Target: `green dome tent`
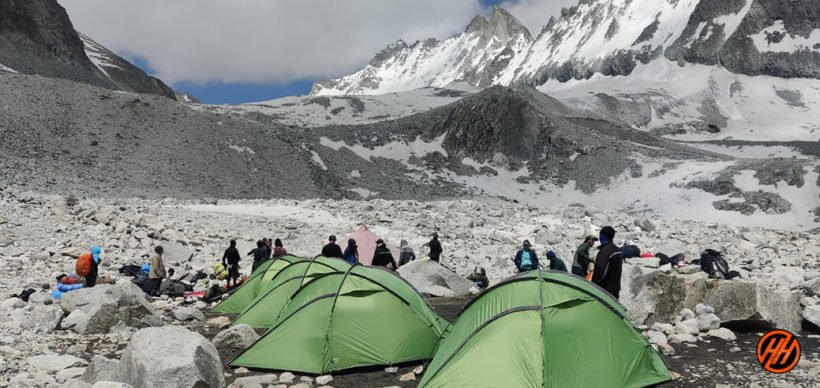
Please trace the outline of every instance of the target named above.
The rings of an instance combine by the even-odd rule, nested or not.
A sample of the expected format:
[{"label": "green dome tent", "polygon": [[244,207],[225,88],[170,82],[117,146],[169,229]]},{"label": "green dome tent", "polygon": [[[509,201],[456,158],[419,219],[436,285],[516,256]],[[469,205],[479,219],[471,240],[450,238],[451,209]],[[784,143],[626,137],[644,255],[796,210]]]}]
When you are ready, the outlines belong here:
[{"label": "green dome tent", "polygon": [[270,330],[253,345],[231,362],[230,366],[292,371],[304,373],[321,374],[363,366],[388,365],[430,358],[444,333],[447,323],[435,313],[411,286],[392,272],[379,268],[370,268],[357,264],[346,271],[323,274],[300,288]]},{"label": "green dome tent", "polygon": [[239,314],[257,297],[259,293],[267,289],[268,285],[272,279],[278,272],[292,263],[306,260],[293,256],[284,256],[263,262],[251,275],[248,280],[221,302],[212,309],[212,312],[227,314]]},{"label": "green dome tent", "polygon": [[619,387],[644,387],[668,381],[672,378],[660,354],[631,325],[622,306],[607,293],[593,284],[571,274],[554,272],[531,271],[509,279],[486,291],[466,306],[448,335],[441,343],[419,386],[425,388],[452,387]]},{"label": "green dome tent", "polygon": [[270,281],[266,290],[260,293],[234,321],[231,325],[247,324],[255,328],[270,328],[274,323],[282,310],[301,286],[321,275],[332,272],[345,271],[352,266],[344,260],[333,258],[326,258],[321,256],[309,261],[297,261],[284,268]]}]

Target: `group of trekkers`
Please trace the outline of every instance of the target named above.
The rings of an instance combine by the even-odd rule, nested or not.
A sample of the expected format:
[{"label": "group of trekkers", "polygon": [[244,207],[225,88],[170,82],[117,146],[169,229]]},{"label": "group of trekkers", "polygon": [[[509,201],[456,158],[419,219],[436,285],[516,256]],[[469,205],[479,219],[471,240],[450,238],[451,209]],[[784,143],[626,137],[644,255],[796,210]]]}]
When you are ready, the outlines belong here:
[{"label": "group of trekkers", "polygon": [[[571,273],[591,281],[604,289],[617,299],[620,292],[622,267],[624,259],[620,248],[614,243],[615,233],[614,228],[608,226],[601,229],[598,237],[592,236],[586,236],[583,241],[576,250],[572,264]],[[540,265],[537,254],[528,240],[524,240],[521,248],[514,257],[513,262],[519,272],[525,272],[538,269]],[[547,251],[546,256],[549,261],[549,270],[569,272],[563,260],[552,251]],[[597,254],[593,263],[590,253],[596,241],[600,241]],[[588,276],[592,272],[591,278]]]}]

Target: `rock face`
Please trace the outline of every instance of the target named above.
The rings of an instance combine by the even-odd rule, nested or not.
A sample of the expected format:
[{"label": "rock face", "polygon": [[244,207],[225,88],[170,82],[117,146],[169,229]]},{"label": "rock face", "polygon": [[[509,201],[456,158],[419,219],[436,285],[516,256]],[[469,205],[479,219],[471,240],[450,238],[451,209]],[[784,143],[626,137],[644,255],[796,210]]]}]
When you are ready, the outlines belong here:
[{"label": "rock face", "polygon": [[149,328],[138,331],[132,338],[119,363],[117,370],[118,381],[127,383],[137,388],[162,387],[221,387],[225,385],[220,358],[214,346],[201,335],[179,327],[164,327],[160,328]]},{"label": "rock face", "polygon": [[[170,98],[175,98],[173,90],[156,78],[148,76],[145,72],[104,48],[76,32],[64,8],[55,0],[30,1],[20,0],[9,0],[0,5],[0,63],[21,73],[36,74],[47,77],[61,78],[111,89],[161,95]],[[89,50],[87,42],[91,42],[93,49]]]},{"label": "rock face", "polygon": [[102,334],[107,333],[120,322],[128,326],[137,327],[145,327],[151,325],[154,321],[155,312],[142,290],[131,282],[123,281],[115,285],[100,285],[93,288],[82,289],[66,293],[61,304],[62,308],[69,314],[62,327],[75,331],[80,334]]},{"label": "rock face", "polygon": [[[685,308],[694,309],[700,303],[714,308],[714,314],[706,314],[711,317],[716,314],[722,323],[740,321],[762,323],[798,333],[801,329],[799,304],[796,297],[789,290],[772,290],[757,282],[742,280],[727,281],[707,279],[705,273],[698,273],[689,275],[666,274],[656,271],[647,270],[627,263],[624,267],[621,297],[621,301],[629,311],[631,320],[637,324],[651,324],[655,322],[672,322],[679,311]],[[704,330],[716,328],[713,319],[706,319],[703,323]]]},{"label": "rock face", "polygon": [[435,296],[446,296],[465,295],[469,294],[470,288],[475,286],[472,282],[442,266],[434,261],[423,259],[418,259],[399,268],[398,273],[422,294],[427,294]]},{"label": "rock face", "polygon": [[[51,333],[58,328],[63,318],[63,312],[59,306],[51,305],[30,305],[25,307],[20,307],[5,311],[0,311],[0,327],[27,329],[32,329],[39,333],[46,334]],[[21,302],[21,300],[14,298]]]}]

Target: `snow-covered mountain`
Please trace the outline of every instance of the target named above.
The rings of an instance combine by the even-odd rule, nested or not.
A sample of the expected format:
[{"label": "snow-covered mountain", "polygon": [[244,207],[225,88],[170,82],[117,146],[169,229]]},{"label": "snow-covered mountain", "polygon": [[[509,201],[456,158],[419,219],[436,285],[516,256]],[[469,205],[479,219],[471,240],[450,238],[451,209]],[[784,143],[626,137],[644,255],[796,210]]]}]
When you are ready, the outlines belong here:
[{"label": "snow-covered mountain", "polygon": [[681,64],[719,65],[734,73],[754,76],[763,75],[787,78],[820,78],[820,2],[807,0],[581,0],[578,5],[564,10],[559,18],[552,17],[534,40],[513,16],[496,7],[489,22],[477,17],[465,32],[442,42],[432,40],[408,45],[400,41],[380,53],[361,71],[341,79],[316,83],[312,93],[318,95],[343,94],[376,94],[406,90],[427,86],[442,87],[453,81],[462,80],[480,87],[521,83],[539,86],[550,80],[588,79],[597,74],[608,76],[630,75],[638,65],[666,59]]},{"label": "snow-covered mountain", "polygon": [[482,87],[492,86],[499,71],[518,63],[533,42],[530,32],[508,12],[500,8],[495,8],[489,21],[482,16],[475,17],[464,32],[443,41],[430,39],[409,45],[401,40],[377,54],[363,70],[340,79],[316,83],[311,94],[318,95],[363,94],[379,94],[416,89],[429,86],[444,87],[456,81],[466,81],[475,86]]}]

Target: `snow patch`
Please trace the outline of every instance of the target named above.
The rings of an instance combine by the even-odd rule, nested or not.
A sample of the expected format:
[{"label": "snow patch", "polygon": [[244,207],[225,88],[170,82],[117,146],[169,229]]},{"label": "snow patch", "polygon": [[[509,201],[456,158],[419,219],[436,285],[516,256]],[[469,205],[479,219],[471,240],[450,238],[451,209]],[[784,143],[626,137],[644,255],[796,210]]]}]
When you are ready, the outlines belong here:
[{"label": "snow patch", "polygon": [[242,153],[246,152],[252,155],[256,154],[255,153],[250,147],[246,146],[240,146],[229,142],[228,144],[229,148],[230,148],[238,152],[238,153]]},{"label": "snow patch", "polygon": [[100,45],[84,34],[80,33],[80,37],[84,44],[84,47],[86,54],[89,58],[101,72],[110,77],[105,68],[114,68],[124,70],[119,66],[108,56],[107,51],[104,47]]},{"label": "snow patch", "polygon": [[[757,34],[751,37],[758,51],[763,52],[793,53],[798,51],[809,50],[819,51],[813,46],[820,44],[820,29],[814,29],[808,37],[801,36],[788,33],[782,20],[776,20],[773,25],[764,29]],[[776,42],[770,40],[776,36],[781,39]]]},{"label": "snow patch", "polygon": [[446,134],[428,143],[424,141],[418,136],[413,142],[392,142],[381,146],[377,146],[371,149],[361,145],[349,145],[343,141],[334,141],[324,137],[320,138],[320,144],[333,150],[338,151],[343,147],[349,149],[363,159],[370,161],[374,158],[383,158],[408,163],[411,157],[416,157],[421,158],[431,153],[438,152],[442,154],[446,157],[447,153],[443,148],[442,144],[446,136]]},{"label": "snow patch", "polygon": [[311,150],[312,159],[315,163],[319,165],[322,170],[328,170],[327,166],[325,164],[319,155],[316,151]]},{"label": "snow patch", "polygon": [[17,71],[13,69],[2,64],[0,64],[0,71],[12,73],[18,73]]},{"label": "snow patch", "polygon": [[327,211],[298,206],[291,206],[275,204],[219,204],[215,205],[194,205],[186,206],[186,208],[196,211],[263,217],[276,219],[278,223],[285,219],[312,224],[333,223],[341,224],[347,221],[338,218]]},{"label": "snow patch", "polygon": [[379,194],[378,192],[374,192],[363,188],[357,187],[358,188],[347,189],[359,195],[362,199],[366,199]]}]

